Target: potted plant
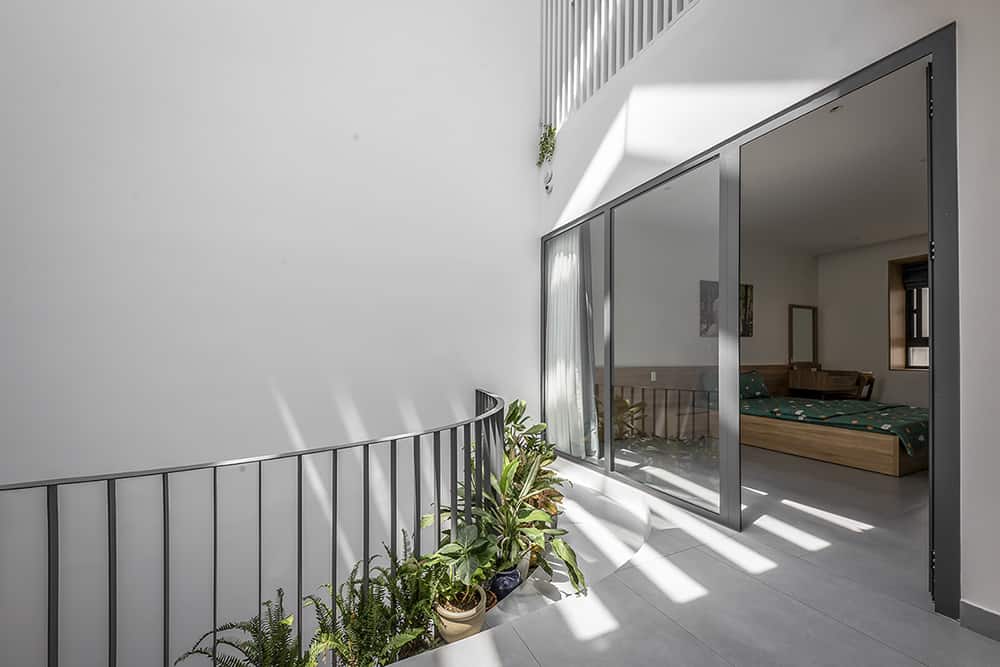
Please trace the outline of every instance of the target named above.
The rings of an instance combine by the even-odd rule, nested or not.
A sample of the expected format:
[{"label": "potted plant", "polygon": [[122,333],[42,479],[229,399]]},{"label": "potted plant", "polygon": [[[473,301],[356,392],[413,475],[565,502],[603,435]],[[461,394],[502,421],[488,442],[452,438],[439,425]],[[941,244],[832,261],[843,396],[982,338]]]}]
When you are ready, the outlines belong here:
[{"label": "potted plant", "polygon": [[490,583],[491,589],[500,601],[516,588],[526,577],[529,560],[533,548],[540,551],[545,548],[546,533],[553,531],[551,527],[552,515],[546,511],[533,506],[529,501],[540,492],[542,486],[535,486],[539,479],[541,459],[537,455],[530,459],[528,472],[520,476],[521,459],[511,459],[505,455],[503,468],[499,479],[491,477],[491,491],[486,497],[486,509],[481,512],[483,523],[497,538],[497,571]]},{"label": "potted plant", "polygon": [[459,527],[457,532],[450,541],[440,547],[438,551],[427,560],[430,567],[439,567],[442,575],[435,608],[439,637],[450,643],[477,633],[482,629],[486,608],[486,593],[482,586],[492,573],[497,551],[495,538],[491,535],[482,535],[475,524],[467,524]]}]

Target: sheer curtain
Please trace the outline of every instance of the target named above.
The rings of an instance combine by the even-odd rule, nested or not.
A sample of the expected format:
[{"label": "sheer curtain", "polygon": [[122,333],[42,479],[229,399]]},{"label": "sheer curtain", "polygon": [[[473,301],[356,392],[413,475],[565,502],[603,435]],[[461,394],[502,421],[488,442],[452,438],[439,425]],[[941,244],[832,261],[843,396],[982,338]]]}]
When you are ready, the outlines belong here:
[{"label": "sheer curtain", "polygon": [[545,413],[549,439],[559,450],[581,458],[596,457],[598,441],[594,381],[593,300],[592,291],[590,233],[588,224],[583,224],[550,240],[546,243],[546,284],[545,391]]}]

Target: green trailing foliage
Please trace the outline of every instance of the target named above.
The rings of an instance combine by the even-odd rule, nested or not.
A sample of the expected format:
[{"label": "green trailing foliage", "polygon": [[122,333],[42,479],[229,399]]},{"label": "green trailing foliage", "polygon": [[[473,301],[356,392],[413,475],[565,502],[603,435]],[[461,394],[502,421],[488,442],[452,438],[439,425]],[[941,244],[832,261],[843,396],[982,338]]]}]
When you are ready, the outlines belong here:
[{"label": "green trailing foliage", "polygon": [[[246,621],[230,622],[204,634],[195,644],[193,648],[182,655],[175,661],[175,665],[195,655],[208,657],[214,666],[223,667],[315,667],[320,659],[331,647],[325,638],[319,634],[314,638],[306,652],[302,652],[295,628],[295,614],[286,614],[283,589],[278,588],[276,601],[267,600],[264,604],[264,613]],[[243,637],[226,636],[232,632],[239,632]],[[213,634],[217,636],[213,646],[212,640]]]},{"label": "green trailing foliage", "polygon": [[[350,667],[380,667],[420,652],[431,646],[431,631],[433,619],[433,605],[438,590],[436,572],[411,556],[408,539],[404,533],[404,558],[400,560],[387,548],[389,567],[374,567],[377,557],[371,558],[368,585],[359,574],[362,562],[355,563],[347,580],[340,586],[332,607],[322,598],[313,595],[307,596],[306,603],[316,608],[318,636],[322,636],[326,645],[335,652],[341,664]],[[332,593],[332,585],[325,588]]]},{"label": "green trailing foliage", "polygon": [[554,154],[556,143],[556,130],[552,125],[547,124],[542,127],[539,139],[538,152],[538,157],[536,162],[536,166],[540,167],[545,163],[551,161]]}]

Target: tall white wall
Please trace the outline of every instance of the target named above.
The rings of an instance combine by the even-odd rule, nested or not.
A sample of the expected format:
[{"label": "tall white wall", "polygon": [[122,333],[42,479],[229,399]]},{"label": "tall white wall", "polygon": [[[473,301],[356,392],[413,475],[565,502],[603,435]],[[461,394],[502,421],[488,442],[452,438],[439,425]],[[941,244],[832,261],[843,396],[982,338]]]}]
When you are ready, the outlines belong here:
[{"label": "tall white wall", "polygon": [[1000,450],[993,445],[993,389],[1000,365],[992,340],[999,323],[992,284],[1000,227],[992,223],[1000,204],[994,165],[1000,142],[994,111],[1000,104],[1000,80],[994,74],[1000,55],[1000,4],[978,0],[885,0],[881,2],[801,2],[766,0],[751,3],[703,0],[571,117],[559,133],[554,168],[554,194],[543,199],[543,221],[552,228],[896,50],[955,20],[958,26],[959,183],[962,434],[962,510],[963,596],[968,602],[1000,612],[1000,580],[995,573],[996,554],[1000,552],[1000,534],[995,529],[995,508],[999,499],[994,472],[1000,468]]},{"label": "tall white wall", "polygon": [[0,11],[0,84],[5,100],[0,140],[5,157],[0,175],[0,318],[4,322],[0,357],[0,434],[5,450],[0,482],[269,453],[305,445],[327,444],[431,426],[471,414],[472,389],[478,385],[535,399],[537,380],[538,227],[536,149],[538,88],[536,7],[477,2],[299,5],[186,1],[154,4],[106,0],[96,4],[7,2]]},{"label": "tall white wall", "polygon": [[928,372],[919,370],[893,370],[889,369],[888,338],[888,261],[927,253],[928,243],[926,236],[912,238],[822,255],[818,259],[819,309],[819,344],[820,362],[826,368],[869,370],[876,375],[874,398],[878,401],[903,403],[927,407],[929,399]]},{"label": "tall white wall", "polygon": [[792,304],[803,305],[817,305],[817,265],[816,258],[800,251],[784,248],[774,243],[756,241],[742,244],[740,261],[741,282],[754,286],[754,336],[741,338],[741,364],[783,364],[788,362],[788,306]]},{"label": "tall white wall", "polygon": [[[538,12],[534,3],[459,2],[309,3],[108,0],[47,3],[13,0],[0,5],[0,221],[0,483],[216,460],[350,441],[448,423],[473,414],[472,389],[481,386],[538,403],[538,181],[534,164],[538,127]],[[0,498],[0,652],[5,663],[42,664],[45,636],[44,493],[20,492]],[[101,664],[106,648],[102,612],[106,586],[104,488],[91,485],[62,490],[63,590],[62,665]],[[119,485],[120,664],[153,664],[159,630],[159,490],[156,478]],[[181,475],[172,480],[174,516],[174,657],[208,627],[210,605],[210,478]],[[249,467],[220,471],[221,535],[220,621],[254,611],[256,469]],[[277,463],[265,469],[264,595],[281,585],[294,592],[294,469]],[[306,590],[329,580],[330,457],[306,461]],[[359,460],[352,452],[340,459],[340,575],[360,556]],[[387,536],[386,452],[373,452],[372,553]],[[408,499],[408,476],[401,475],[400,499]],[[401,471],[408,469],[408,442],[400,456]],[[401,527],[413,515],[401,502]]]}]

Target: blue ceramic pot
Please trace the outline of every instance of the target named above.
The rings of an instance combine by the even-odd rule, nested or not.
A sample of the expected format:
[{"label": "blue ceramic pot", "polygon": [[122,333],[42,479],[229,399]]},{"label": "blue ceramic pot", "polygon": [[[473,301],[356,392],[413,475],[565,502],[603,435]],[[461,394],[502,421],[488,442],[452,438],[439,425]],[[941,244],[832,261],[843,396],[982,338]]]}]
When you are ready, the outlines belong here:
[{"label": "blue ceramic pot", "polygon": [[522,581],[521,575],[518,571],[517,566],[508,570],[497,572],[494,576],[490,584],[490,590],[496,595],[498,602],[506,597],[520,585]]}]

